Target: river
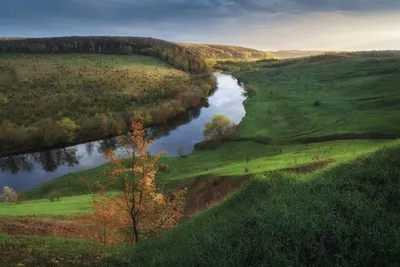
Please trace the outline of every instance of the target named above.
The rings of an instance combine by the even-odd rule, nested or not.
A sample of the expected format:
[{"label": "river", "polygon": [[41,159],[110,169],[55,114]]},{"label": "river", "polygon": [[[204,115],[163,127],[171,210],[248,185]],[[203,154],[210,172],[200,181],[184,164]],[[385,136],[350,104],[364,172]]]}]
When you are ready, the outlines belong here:
[{"label": "river", "polygon": [[[96,167],[102,165],[105,161],[102,152],[109,148],[115,148],[122,157],[123,155],[116,146],[115,138],[112,138],[59,149],[47,150],[35,153],[24,154],[0,158],[0,195],[6,185],[18,191],[26,191],[42,183],[59,177],[69,173],[77,172]],[[245,110],[243,104],[245,98],[243,94],[244,90],[235,78],[227,74],[215,73],[218,83],[217,89],[214,94],[208,98],[208,104],[201,108],[194,109],[190,109],[162,125],[155,126],[148,132],[157,139],[150,148],[150,153],[156,153],[162,151],[166,151],[167,155],[173,157],[182,154],[186,155],[192,152],[195,144],[204,140],[203,131],[205,123],[211,120],[214,115],[220,114],[224,114],[235,123],[239,123],[245,115]]]}]

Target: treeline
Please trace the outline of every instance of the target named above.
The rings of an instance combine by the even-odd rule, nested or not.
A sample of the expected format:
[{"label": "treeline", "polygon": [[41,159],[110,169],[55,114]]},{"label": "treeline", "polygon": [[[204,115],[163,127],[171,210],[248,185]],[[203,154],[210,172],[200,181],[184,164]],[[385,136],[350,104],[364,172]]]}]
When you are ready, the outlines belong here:
[{"label": "treeline", "polygon": [[178,43],[192,53],[199,54],[203,58],[210,60],[238,60],[259,59],[263,59],[272,58],[273,56],[268,52],[261,51],[254,49],[237,46],[219,45],[200,44],[196,44]]},{"label": "treeline", "polygon": [[122,55],[136,54],[147,55],[158,58],[174,66],[179,69],[193,73],[202,73],[212,71],[212,66],[198,52],[188,49],[181,45],[174,43],[158,39],[141,37],[83,37],[74,36],[70,37],[38,38],[30,38],[24,39],[20,38],[4,39],[0,39],[0,52],[5,53],[30,53],[34,54],[47,53],[82,53],[105,54],[124,54]]}]

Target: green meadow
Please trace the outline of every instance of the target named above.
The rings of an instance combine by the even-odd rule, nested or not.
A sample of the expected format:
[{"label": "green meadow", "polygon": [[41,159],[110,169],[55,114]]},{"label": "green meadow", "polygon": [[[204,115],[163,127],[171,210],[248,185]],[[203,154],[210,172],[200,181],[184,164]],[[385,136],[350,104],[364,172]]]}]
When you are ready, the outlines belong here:
[{"label": "green meadow", "polygon": [[[189,186],[194,182],[212,177],[250,177],[247,184],[216,205],[205,210],[164,234],[135,245],[117,245],[103,246],[83,240],[29,236],[0,236],[0,255],[6,267],[20,263],[30,266],[53,266],[55,259],[58,266],[179,266],[398,266],[400,262],[400,181],[400,142],[394,140],[400,136],[399,116],[400,106],[400,58],[373,58],[340,54],[319,56],[301,59],[277,61],[265,60],[254,62],[223,62],[223,67],[244,83],[248,97],[245,103],[246,114],[235,135],[221,142],[198,144],[192,154],[182,158],[163,157],[160,161],[169,167],[157,173],[157,181],[164,185],[165,190]],[[86,193],[86,187],[78,178],[85,177],[101,181],[106,165],[83,172],[67,175],[40,185],[26,192],[28,201],[20,205],[0,205],[0,215],[71,215],[87,212],[89,197]],[[51,202],[47,199],[54,190],[63,195],[60,202]],[[20,247],[27,256],[22,259],[9,247]],[[30,247],[41,242],[40,246]]]}]

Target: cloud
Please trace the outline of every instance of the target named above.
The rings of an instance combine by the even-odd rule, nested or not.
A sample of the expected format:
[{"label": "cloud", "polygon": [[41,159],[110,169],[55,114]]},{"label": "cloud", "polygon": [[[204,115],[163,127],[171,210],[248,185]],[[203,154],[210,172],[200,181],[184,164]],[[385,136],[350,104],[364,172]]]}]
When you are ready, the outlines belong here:
[{"label": "cloud", "polygon": [[[400,0],[394,0],[56,0],[2,0],[0,11],[0,36],[49,36],[72,35],[131,35],[156,37],[174,41],[212,43],[224,43],[242,45],[265,49],[294,48],[310,48],[337,47],[330,43],[334,40],[330,35],[335,34],[344,38],[346,44],[350,43],[348,38],[353,30],[360,40],[352,40],[353,44],[347,47],[352,47],[359,43],[365,46],[373,36],[383,30],[392,32],[392,37],[385,35],[391,47],[396,44],[398,29],[400,13]],[[385,45],[374,40],[373,44]]]}]

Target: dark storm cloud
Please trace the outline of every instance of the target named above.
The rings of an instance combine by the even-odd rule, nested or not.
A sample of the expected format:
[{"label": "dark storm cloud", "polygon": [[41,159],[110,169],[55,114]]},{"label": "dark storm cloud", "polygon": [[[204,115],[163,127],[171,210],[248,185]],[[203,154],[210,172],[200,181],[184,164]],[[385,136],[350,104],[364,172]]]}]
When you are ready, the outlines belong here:
[{"label": "dark storm cloud", "polygon": [[17,25],[36,26],[45,23],[78,23],[103,24],[110,23],[114,25],[163,22],[198,23],[206,22],[210,20],[218,20],[225,17],[233,17],[238,16],[244,12],[260,12],[271,13],[280,12],[285,13],[315,11],[322,11],[341,10],[345,11],[380,10],[391,9],[400,7],[400,0],[40,0],[36,1],[30,0],[3,0],[0,9],[0,24],[10,26]]},{"label": "dark storm cloud", "polygon": [[315,44],[322,48],[334,43],[335,39],[329,39],[341,34],[351,48],[359,44],[353,41],[353,32],[357,31],[366,48],[385,28],[382,38],[386,38],[394,47],[399,37],[400,0],[1,0],[0,11],[0,36],[45,36],[78,35],[122,35],[149,36],[174,41],[212,43],[225,43],[249,46],[257,48],[286,47],[294,45],[298,48],[310,47]]},{"label": "dark storm cloud", "polygon": [[327,11],[365,11],[388,10],[392,10],[400,7],[400,1],[396,0],[236,0],[235,3],[249,10],[254,11],[277,12],[290,13],[320,11],[322,12]]}]

